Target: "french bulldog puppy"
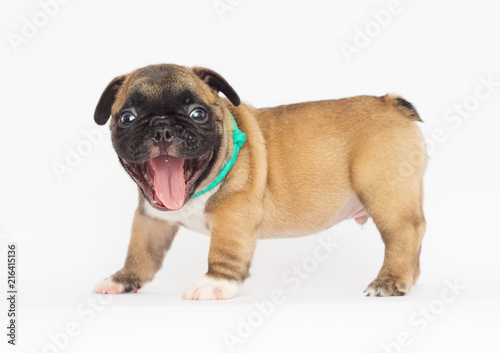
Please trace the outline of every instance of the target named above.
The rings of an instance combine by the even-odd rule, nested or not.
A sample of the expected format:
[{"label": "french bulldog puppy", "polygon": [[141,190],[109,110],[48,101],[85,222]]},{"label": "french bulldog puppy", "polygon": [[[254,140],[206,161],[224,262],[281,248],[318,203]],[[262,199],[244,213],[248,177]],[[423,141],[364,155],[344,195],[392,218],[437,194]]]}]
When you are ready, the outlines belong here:
[{"label": "french bulldog puppy", "polygon": [[311,102],[259,109],[243,104],[235,91],[220,74],[205,68],[162,64],[144,67],[112,80],[102,94],[95,111],[95,121],[101,126],[110,119],[113,146],[123,167],[137,185],[139,200],[132,226],[132,234],[124,268],[97,284],[93,292],[114,294],[137,291],[155,276],[180,226],[211,235],[207,272],[187,289],[182,298],[198,300],[233,298],[248,275],[257,238],[294,237],[320,232],[344,220],[353,219],[362,225],[370,216],[379,230],[385,245],[385,257],[381,270],[365,291],[368,296],[405,296],[419,276],[419,256],[425,228],[422,181],[427,159],[423,137],[415,122],[421,120],[413,105],[400,97],[390,94],[381,97],[361,96],[343,99]]}]

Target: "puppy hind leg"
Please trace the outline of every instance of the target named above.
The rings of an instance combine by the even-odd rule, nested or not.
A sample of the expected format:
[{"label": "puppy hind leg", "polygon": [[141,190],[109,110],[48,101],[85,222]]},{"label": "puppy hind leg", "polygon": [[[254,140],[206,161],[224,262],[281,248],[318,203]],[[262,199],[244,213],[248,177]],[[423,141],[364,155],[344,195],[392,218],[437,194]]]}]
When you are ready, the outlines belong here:
[{"label": "puppy hind leg", "polygon": [[370,283],[365,292],[369,296],[397,296],[406,295],[420,274],[419,259],[421,244],[425,230],[425,222],[422,205],[422,197],[421,174],[413,175],[406,178],[400,178],[392,173],[390,167],[362,171],[359,168],[354,179],[354,187],[359,199],[379,230],[385,246],[384,262],[376,279]]},{"label": "puppy hind leg", "polygon": [[420,257],[421,249],[420,247],[419,252],[417,258],[417,260],[415,266],[414,273],[413,277],[414,281],[413,283],[415,284],[418,279],[420,275]]},{"label": "puppy hind leg", "polygon": [[399,224],[383,222],[385,220],[373,217],[380,231],[385,245],[385,253],[383,265],[376,279],[370,283],[365,292],[369,296],[398,296],[405,295],[411,288],[417,279],[419,274],[419,251],[425,227],[423,219],[413,218],[408,219],[400,218]]}]

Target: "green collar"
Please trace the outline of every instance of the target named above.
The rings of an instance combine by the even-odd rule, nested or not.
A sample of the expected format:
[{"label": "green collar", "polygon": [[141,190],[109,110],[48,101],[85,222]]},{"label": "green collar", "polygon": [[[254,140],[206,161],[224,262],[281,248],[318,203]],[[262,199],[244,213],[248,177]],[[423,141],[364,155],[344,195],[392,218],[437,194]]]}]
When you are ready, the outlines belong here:
[{"label": "green collar", "polygon": [[233,132],[232,136],[233,142],[233,151],[231,159],[226,163],[216,178],[204,189],[198,192],[191,196],[192,199],[203,194],[213,189],[216,185],[220,183],[228,173],[234,164],[237,158],[240,149],[243,145],[246,140],[246,134],[239,130],[234,118],[228,109],[229,116],[230,115],[233,127]]}]

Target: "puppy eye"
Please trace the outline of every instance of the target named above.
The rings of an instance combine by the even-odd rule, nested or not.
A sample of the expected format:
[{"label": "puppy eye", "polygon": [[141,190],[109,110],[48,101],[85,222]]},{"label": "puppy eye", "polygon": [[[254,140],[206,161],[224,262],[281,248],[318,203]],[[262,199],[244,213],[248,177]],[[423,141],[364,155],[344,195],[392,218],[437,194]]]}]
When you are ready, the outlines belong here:
[{"label": "puppy eye", "polygon": [[196,108],[198,109],[194,109],[190,114],[190,118],[198,122],[200,122],[204,121],[207,115],[206,111],[200,108]]},{"label": "puppy eye", "polygon": [[120,117],[120,122],[124,125],[130,125],[136,118],[133,114],[129,113],[123,113]]}]

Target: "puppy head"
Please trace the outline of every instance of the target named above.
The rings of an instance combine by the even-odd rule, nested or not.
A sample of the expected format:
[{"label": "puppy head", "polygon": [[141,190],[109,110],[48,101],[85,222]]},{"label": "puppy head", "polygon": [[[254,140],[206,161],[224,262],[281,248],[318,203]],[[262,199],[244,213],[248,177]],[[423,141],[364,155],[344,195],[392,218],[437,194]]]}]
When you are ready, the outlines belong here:
[{"label": "puppy head", "polygon": [[223,126],[225,102],[219,97],[218,92],[223,92],[233,105],[237,106],[240,102],[239,97],[225,79],[213,71],[203,68],[189,68],[173,65],[155,65],[136,70],[129,74],[117,77],[111,81],[102,94],[95,111],[94,120],[100,125],[104,125],[111,116],[112,143],[122,165],[139,186],[143,194],[153,207],[164,211],[180,209],[195,191],[197,187],[209,174],[221,144],[221,140],[225,133]]}]

